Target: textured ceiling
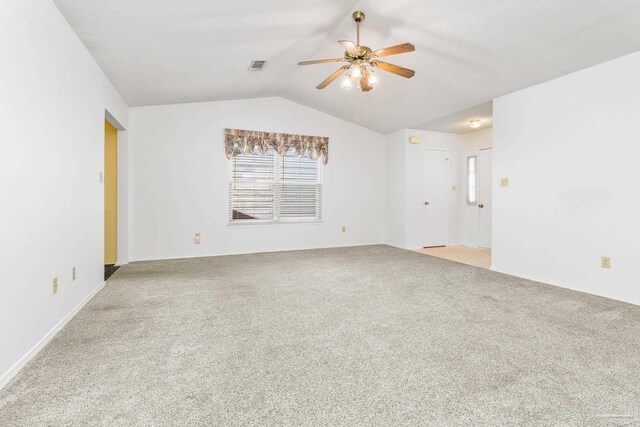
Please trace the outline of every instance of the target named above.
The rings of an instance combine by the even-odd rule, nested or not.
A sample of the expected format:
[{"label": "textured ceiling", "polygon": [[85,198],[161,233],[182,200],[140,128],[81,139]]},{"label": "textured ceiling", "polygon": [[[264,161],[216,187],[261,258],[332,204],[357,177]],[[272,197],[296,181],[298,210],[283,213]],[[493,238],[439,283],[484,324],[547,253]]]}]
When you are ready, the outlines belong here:
[{"label": "textured ceiling", "polygon": [[[464,134],[492,127],[493,123],[493,100],[488,102],[469,108],[438,118],[412,128],[419,129],[459,134]],[[470,120],[480,120],[480,127],[476,128],[470,128]]]},{"label": "textured ceiling", "polygon": [[[54,0],[59,8],[130,106],[147,105],[268,96],[281,96],[384,133],[405,127],[418,127],[435,119],[484,103],[504,94],[636,51],[640,49],[640,2],[636,0],[495,0],[473,1],[429,0],[364,0],[360,1],[276,0],[251,1],[207,0]],[[302,60],[340,56],[343,52],[336,39],[355,39],[355,28],[350,16],[356,8],[368,14],[361,30],[361,43],[376,49],[408,41],[416,45],[416,52],[390,57],[388,61],[416,70],[416,76],[409,80],[389,74],[382,75],[380,85],[370,92],[345,91],[335,83],[321,92],[314,87],[337,68],[336,63],[299,67],[295,64]],[[251,59],[267,59],[267,64],[261,72],[246,71]]]}]

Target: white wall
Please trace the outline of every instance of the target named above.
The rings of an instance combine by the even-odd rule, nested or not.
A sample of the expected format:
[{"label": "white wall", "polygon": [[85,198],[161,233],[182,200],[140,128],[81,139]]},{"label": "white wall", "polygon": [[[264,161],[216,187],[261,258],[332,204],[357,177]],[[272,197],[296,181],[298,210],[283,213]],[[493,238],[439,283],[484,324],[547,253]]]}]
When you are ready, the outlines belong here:
[{"label": "white wall", "polygon": [[[104,122],[106,108],[122,125],[127,126],[127,107],[65,20],[50,0],[4,0],[0,17],[0,114],[3,132],[0,159],[0,365],[0,386],[4,385],[38,347],[47,340],[78,306],[102,286],[103,280],[103,190],[98,178],[103,166]],[[58,276],[59,292],[52,296],[52,279]],[[71,282],[72,266],[77,266],[77,281]]]},{"label": "white wall", "polygon": [[[638,185],[637,173],[640,156],[640,52],[505,96],[494,101],[494,153],[493,266],[496,270],[635,303],[640,303],[640,290],[637,267],[640,263],[638,244],[640,240]],[[599,268],[601,255],[612,256],[611,270]],[[499,187],[499,177],[510,177],[510,187]]]},{"label": "white wall", "polygon": [[405,129],[402,129],[386,136],[385,144],[386,148],[386,209],[385,242],[390,245],[398,247],[405,247],[406,213],[406,146],[407,142]]},{"label": "white wall", "polygon": [[[460,173],[459,169],[461,156],[460,145],[460,136],[453,134],[411,129],[405,129],[387,136],[387,168],[392,170],[387,171],[387,229],[386,242],[391,245],[409,249],[414,249],[422,247],[422,219],[423,209],[422,182],[422,154],[425,149],[433,149],[444,150],[449,154],[449,181],[447,185],[449,194],[448,245],[457,245],[460,238],[459,200],[458,193],[450,191],[452,186],[459,188]],[[409,136],[417,136],[420,140],[419,144],[409,144]]]},{"label": "white wall", "polygon": [[[253,99],[133,108],[130,112],[130,132],[132,161],[131,178],[132,187],[131,258],[135,260],[173,258],[353,245],[384,243],[385,209],[385,140],[383,135],[281,98]],[[230,164],[224,153],[224,128],[234,128],[326,136],[330,138],[329,161],[323,170],[323,222],[318,224],[228,226],[228,185]],[[193,235],[201,231],[202,243],[195,246]],[[347,226],[347,233],[341,234],[341,226]]]},{"label": "white wall", "polygon": [[117,265],[123,265],[129,263],[129,207],[130,203],[129,184],[129,151],[130,145],[128,139],[128,131],[124,130],[119,130],[117,143],[118,149],[118,181],[117,194],[118,204],[117,208],[118,212],[117,233]]},{"label": "white wall", "polygon": [[493,128],[488,128],[481,130],[459,135],[459,139],[461,146],[462,151],[475,150],[490,148],[493,146]]}]

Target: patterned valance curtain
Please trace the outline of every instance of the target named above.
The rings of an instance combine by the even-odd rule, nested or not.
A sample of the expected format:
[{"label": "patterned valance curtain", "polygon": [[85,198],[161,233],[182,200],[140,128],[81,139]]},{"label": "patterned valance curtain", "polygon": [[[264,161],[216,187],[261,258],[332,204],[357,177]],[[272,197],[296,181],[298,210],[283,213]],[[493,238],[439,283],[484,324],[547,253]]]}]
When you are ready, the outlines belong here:
[{"label": "patterned valance curtain", "polygon": [[294,151],[297,156],[301,157],[306,156],[314,160],[322,157],[323,164],[327,165],[328,159],[328,151],[329,137],[324,137],[265,132],[235,129],[225,129],[225,155],[229,159],[240,154],[248,154],[253,153],[256,148],[264,155],[271,148],[281,155],[285,155],[290,149]]}]

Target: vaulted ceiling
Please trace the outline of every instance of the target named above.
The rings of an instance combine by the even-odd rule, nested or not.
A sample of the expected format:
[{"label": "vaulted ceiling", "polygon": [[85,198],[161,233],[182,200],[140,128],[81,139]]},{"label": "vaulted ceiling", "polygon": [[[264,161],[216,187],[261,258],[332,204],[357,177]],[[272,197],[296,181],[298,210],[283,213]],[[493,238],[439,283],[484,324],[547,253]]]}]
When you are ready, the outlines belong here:
[{"label": "vaulted ceiling", "polygon": [[[636,0],[495,0],[473,1],[430,0],[246,0],[240,1],[218,0],[53,0],[129,105],[134,106],[271,96],[281,96],[383,133],[406,127],[420,127],[441,117],[484,103],[507,93],[640,50],[640,3]],[[337,63],[298,67],[297,62],[310,59],[340,57],[344,50],[335,42],[340,39],[355,40],[355,27],[350,15],[355,9],[367,13],[361,31],[361,43],[375,49],[405,42],[414,43],[417,51],[387,58],[391,62],[416,70],[416,76],[409,80],[390,74],[381,75],[381,84],[369,93],[341,89],[338,81],[322,91],[314,87],[337,68]],[[261,72],[247,71],[251,59],[267,59],[267,63]]]}]

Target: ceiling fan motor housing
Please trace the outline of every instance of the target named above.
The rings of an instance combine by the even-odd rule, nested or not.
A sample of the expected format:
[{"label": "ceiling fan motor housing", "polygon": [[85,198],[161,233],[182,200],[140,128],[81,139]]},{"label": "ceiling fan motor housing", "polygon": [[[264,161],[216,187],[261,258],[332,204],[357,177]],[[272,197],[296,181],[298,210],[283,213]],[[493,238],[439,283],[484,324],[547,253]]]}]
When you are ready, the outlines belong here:
[{"label": "ceiling fan motor housing", "polygon": [[354,21],[358,23],[364,21],[365,17],[365,16],[364,12],[360,11],[355,11],[352,15]]}]

